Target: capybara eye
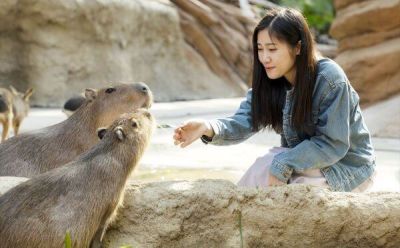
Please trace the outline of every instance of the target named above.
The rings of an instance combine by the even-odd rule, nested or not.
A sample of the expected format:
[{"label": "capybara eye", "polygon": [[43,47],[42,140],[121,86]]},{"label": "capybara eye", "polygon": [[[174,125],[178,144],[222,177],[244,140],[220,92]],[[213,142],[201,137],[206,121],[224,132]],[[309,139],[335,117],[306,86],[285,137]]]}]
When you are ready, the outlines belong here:
[{"label": "capybara eye", "polygon": [[105,92],[108,93],[108,94],[113,92],[117,90],[115,88],[111,87],[112,88],[107,88]]}]

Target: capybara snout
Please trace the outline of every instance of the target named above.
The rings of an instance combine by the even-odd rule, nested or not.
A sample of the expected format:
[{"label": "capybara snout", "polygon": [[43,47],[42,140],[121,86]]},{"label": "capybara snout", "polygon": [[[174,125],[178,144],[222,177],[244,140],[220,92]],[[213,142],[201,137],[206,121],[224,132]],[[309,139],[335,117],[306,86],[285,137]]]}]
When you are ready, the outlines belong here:
[{"label": "capybara snout", "polygon": [[103,128],[98,130],[98,136],[101,140],[107,135],[111,135],[120,141],[134,142],[138,142],[140,136],[144,136],[147,140],[152,133],[154,128],[154,118],[150,112],[146,109],[141,108],[134,111],[130,113],[126,113],[122,115],[107,129]]},{"label": "capybara snout", "polygon": [[144,95],[147,96],[146,100],[142,106],[140,107],[145,108],[150,108],[152,104],[153,100],[153,96],[151,91],[149,87],[144,83],[142,82],[137,82],[139,83],[134,83],[133,86],[135,89]]},{"label": "capybara snout", "polygon": [[88,104],[92,104],[99,116],[98,126],[109,126],[114,120],[118,118],[121,113],[128,113],[140,108],[150,108],[152,104],[153,98],[152,92],[145,83],[130,83],[126,84],[121,84],[104,88],[97,91],[89,89],[86,89],[85,94]]}]

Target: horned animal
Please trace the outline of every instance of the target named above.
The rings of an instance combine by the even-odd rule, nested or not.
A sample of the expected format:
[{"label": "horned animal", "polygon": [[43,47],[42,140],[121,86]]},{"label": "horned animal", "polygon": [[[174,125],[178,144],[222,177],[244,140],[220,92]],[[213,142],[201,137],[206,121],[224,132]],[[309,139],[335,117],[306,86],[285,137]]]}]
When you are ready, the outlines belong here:
[{"label": "horned animal", "polygon": [[13,86],[10,86],[11,91],[13,95],[13,103],[12,107],[13,113],[12,125],[13,127],[14,135],[18,135],[20,127],[21,124],[24,118],[28,115],[30,108],[30,102],[29,104],[30,97],[33,93],[33,88],[29,88],[25,93],[18,92]]}]

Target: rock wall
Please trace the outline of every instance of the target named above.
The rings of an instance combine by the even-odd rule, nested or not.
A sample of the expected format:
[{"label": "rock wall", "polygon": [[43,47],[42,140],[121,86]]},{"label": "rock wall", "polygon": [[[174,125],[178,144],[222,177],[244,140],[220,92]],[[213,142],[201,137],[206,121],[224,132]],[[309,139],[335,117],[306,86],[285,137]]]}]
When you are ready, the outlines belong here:
[{"label": "rock wall", "polygon": [[370,104],[389,97],[400,92],[400,4],[400,0],[335,0],[334,3],[337,13],[336,18],[332,24],[330,32],[332,36],[338,40],[339,48],[339,54],[335,59],[344,69],[353,85],[360,94],[362,103],[366,104]]},{"label": "rock wall", "polygon": [[72,0],[68,1],[48,0],[2,0],[0,4],[0,86],[6,86],[11,84],[21,91],[30,86],[35,88],[35,93],[32,98],[33,105],[42,106],[60,106],[68,97],[88,87],[100,87],[116,82],[144,81],[152,88],[157,101],[166,101],[188,99],[198,99],[210,97],[229,97],[244,95],[245,86],[243,81],[230,81],[222,79],[211,71],[202,57],[197,54],[192,47],[187,45],[181,32],[178,13],[176,7],[168,1],[158,0],[94,0]]}]

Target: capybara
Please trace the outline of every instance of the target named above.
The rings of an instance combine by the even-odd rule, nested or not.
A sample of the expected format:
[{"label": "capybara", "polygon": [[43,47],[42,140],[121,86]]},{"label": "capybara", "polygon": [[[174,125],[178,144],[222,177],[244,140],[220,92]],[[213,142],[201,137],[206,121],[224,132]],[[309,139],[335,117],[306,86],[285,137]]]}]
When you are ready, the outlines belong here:
[{"label": "capybara", "polygon": [[70,116],[85,102],[85,97],[81,95],[77,95],[70,98],[64,103],[62,111],[69,117]]},{"label": "capybara", "polygon": [[12,94],[9,90],[4,88],[0,88],[0,121],[2,125],[2,136],[1,141],[4,141],[8,136],[9,130],[12,124],[13,115],[12,106]]},{"label": "capybara", "polygon": [[12,126],[13,126],[14,135],[18,135],[20,126],[24,118],[27,116],[30,109],[30,105],[29,100],[33,92],[33,88],[29,88],[25,93],[18,92],[14,87],[10,86],[11,91],[13,95],[13,104],[12,108],[13,112]]},{"label": "capybara", "polygon": [[63,166],[47,172],[22,183],[6,192],[0,199],[0,243],[2,248],[36,247],[47,248],[62,247],[66,233],[70,233],[72,247],[99,247],[102,237],[108,225],[115,216],[117,210],[123,199],[126,182],[147,147],[152,131],[154,122],[152,116],[147,110],[140,109],[132,113],[126,114],[117,120],[104,132],[99,132],[99,136],[102,140],[75,160]]},{"label": "capybara", "polygon": [[11,138],[0,144],[0,176],[12,176],[31,177],[45,172],[65,164],[71,161],[80,154],[87,150],[98,142],[96,130],[101,127],[109,126],[117,117],[123,113],[129,112],[141,107],[149,108],[152,102],[152,93],[146,84],[142,83],[135,83],[133,84],[122,84],[97,90],[91,89],[86,89],[85,93],[86,101],[74,114],[64,121],[55,125],[29,132],[23,133],[17,136]]}]

